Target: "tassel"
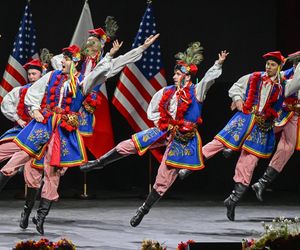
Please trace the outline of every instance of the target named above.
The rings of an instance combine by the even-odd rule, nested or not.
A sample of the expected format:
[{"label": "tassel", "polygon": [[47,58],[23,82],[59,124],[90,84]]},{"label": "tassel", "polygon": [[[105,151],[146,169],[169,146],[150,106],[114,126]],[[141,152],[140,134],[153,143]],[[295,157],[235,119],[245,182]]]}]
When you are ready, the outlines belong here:
[{"label": "tassel", "polygon": [[76,98],[76,83],[74,75],[75,70],[75,66],[73,60],[70,67],[70,77],[71,83],[70,81],[71,90],[73,94],[73,98]]}]

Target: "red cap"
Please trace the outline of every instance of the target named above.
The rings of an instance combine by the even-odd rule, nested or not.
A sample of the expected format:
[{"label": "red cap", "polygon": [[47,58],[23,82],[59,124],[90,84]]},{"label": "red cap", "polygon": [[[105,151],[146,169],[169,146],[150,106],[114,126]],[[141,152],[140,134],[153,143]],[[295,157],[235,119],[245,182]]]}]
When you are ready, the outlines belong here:
[{"label": "red cap", "polygon": [[75,61],[80,61],[81,58],[80,51],[81,50],[79,46],[75,44],[74,44],[72,45],[71,45],[68,47],[62,49],[62,52],[66,52],[67,51],[71,53],[72,55],[72,60]]},{"label": "red cap", "polygon": [[195,64],[191,64],[189,65],[182,61],[177,61],[177,64],[175,68],[179,70],[184,73],[188,73],[193,75],[197,75],[196,74],[198,70],[198,68]]},{"label": "red cap", "polygon": [[38,59],[34,59],[30,61],[24,65],[23,66],[23,67],[26,71],[30,69],[36,69],[42,72],[42,64],[40,60]]},{"label": "red cap", "polygon": [[98,28],[96,29],[92,29],[87,31],[91,34],[90,35],[97,37],[100,41],[101,39],[104,40],[106,42],[110,42],[111,39],[110,38],[102,28]]},{"label": "red cap", "polygon": [[272,60],[279,64],[279,65],[285,62],[285,58],[282,55],[280,51],[273,51],[275,52],[270,52],[263,55],[263,59],[264,58],[267,60]]}]

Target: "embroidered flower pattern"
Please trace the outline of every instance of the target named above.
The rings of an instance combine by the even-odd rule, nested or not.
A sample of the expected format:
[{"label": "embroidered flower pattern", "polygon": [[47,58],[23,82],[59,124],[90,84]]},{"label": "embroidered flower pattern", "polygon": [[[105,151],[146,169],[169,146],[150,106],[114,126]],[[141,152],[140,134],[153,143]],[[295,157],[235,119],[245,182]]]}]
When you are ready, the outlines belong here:
[{"label": "embroidered flower pattern", "polygon": [[149,129],[148,129],[145,133],[142,138],[143,142],[147,142],[148,141],[152,138],[154,137],[160,132],[158,128],[151,128]]},{"label": "embroidered flower pattern", "polygon": [[244,124],[246,120],[244,118],[238,117],[239,118],[235,119],[225,126],[224,130],[232,136],[232,139],[233,137],[235,141],[239,141],[240,139],[240,135],[242,131],[243,127]]},{"label": "embroidered flower pattern", "polygon": [[70,154],[69,150],[67,146],[67,141],[66,139],[62,139],[61,142],[61,154],[64,156],[66,156]]},{"label": "embroidered flower pattern", "polygon": [[50,138],[49,132],[45,130],[41,129],[36,129],[38,130],[34,130],[32,134],[29,135],[27,139],[32,142],[37,149],[40,149]]},{"label": "embroidered flower pattern", "polygon": [[[83,111],[84,112],[80,111],[79,110],[80,114],[79,119],[80,126],[87,126],[88,124],[87,117],[87,113]],[[83,109],[82,106],[81,109]]]},{"label": "embroidered flower pattern", "polygon": [[168,153],[168,156],[190,156],[194,154],[194,150],[188,145],[190,144],[183,145],[185,144],[180,143],[175,140],[174,140],[170,149]]},{"label": "embroidered flower pattern", "polygon": [[246,140],[249,141],[251,141],[255,143],[255,144],[262,145],[266,145],[267,143],[267,134],[259,129],[258,127],[255,127],[252,131],[250,135],[248,136]]}]

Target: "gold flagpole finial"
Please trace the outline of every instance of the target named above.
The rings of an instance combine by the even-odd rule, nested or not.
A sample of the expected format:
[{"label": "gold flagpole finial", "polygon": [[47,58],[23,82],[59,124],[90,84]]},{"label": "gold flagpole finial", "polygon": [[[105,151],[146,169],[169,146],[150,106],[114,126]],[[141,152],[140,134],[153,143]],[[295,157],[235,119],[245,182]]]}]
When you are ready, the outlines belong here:
[{"label": "gold flagpole finial", "polygon": [[151,4],[152,2],[152,0],[147,0],[147,4]]}]

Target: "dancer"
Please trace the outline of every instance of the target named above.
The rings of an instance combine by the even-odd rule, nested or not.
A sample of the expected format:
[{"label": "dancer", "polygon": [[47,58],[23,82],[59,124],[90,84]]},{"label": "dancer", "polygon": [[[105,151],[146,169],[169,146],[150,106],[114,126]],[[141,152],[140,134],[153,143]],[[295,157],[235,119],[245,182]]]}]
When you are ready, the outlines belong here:
[{"label": "dancer", "polygon": [[[81,67],[80,72],[83,78],[89,74],[95,67],[104,56],[104,48],[106,44],[110,42],[115,37],[118,26],[116,22],[112,16],[108,16],[105,21],[105,29],[99,28],[88,30],[89,36],[87,40],[81,49],[82,63]],[[86,96],[79,111],[78,121],[79,125],[78,129],[81,135],[85,137],[89,137],[93,135],[94,127],[96,123],[96,118],[94,114],[101,101],[101,89],[102,83],[100,83]],[[51,60],[51,64],[55,70],[62,70],[62,62],[63,54],[55,55]],[[33,159],[32,166],[38,169],[43,169],[44,163],[44,156],[40,159]],[[119,72],[116,70],[112,70],[110,74],[107,78],[112,77]],[[64,168],[61,172],[61,175],[65,174],[68,168]]]},{"label": "dancer", "polygon": [[[89,36],[87,40],[81,49],[81,53],[83,58],[82,66],[80,72],[83,76],[83,77],[89,74],[95,67],[99,61],[103,58],[105,45],[112,41],[115,37],[118,29],[118,25],[113,16],[107,16],[105,22],[105,28],[100,27],[95,29],[88,30]],[[96,121],[94,114],[98,105],[100,104],[101,100],[101,90],[102,83],[100,86],[96,86],[91,93],[87,95],[79,112],[81,115],[77,118],[79,118],[79,130],[82,136],[92,136],[94,128]],[[51,63],[56,70],[61,70],[62,67],[61,62],[62,58],[62,54],[60,54],[55,56],[51,59]],[[38,166],[42,166],[42,161],[37,161],[33,162]]]},{"label": "dancer", "polygon": [[[113,55],[118,51],[122,44],[114,40],[112,49],[107,54],[83,80],[79,72],[81,63],[80,47],[73,45],[63,49],[64,55],[62,62],[62,70],[50,72],[41,78],[35,85],[28,89],[25,99],[25,103],[29,108],[33,114],[34,119],[22,130],[14,141],[21,148],[29,155],[40,159],[44,154],[44,182],[39,207],[33,221],[39,234],[44,234],[43,224],[53,202],[57,200],[59,196],[57,192],[62,168],[67,167],[74,167],[86,162],[86,154],[83,145],[82,138],[78,129],[78,112],[86,95],[88,94],[98,85],[105,82],[108,77],[118,72],[128,63],[134,62],[140,59],[144,50],[145,50],[158,38],[159,34],[152,35],[139,47],[130,51],[124,55],[112,59]],[[41,109],[42,101],[42,97],[46,92],[45,108]]]},{"label": "dancer", "polygon": [[[235,218],[235,209],[236,205],[248,188],[255,168],[259,158],[266,158],[270,157],[273,151],[275,143],[274,123],[285,97],[289,96],[297,91],[300,87],[300,69],[296,70],[294,79],[285,81],[280,74],[280,70],[285,60],[279,51],[266,53],[263,57],[266,61],[265,72],[256,72],[242,77],[230,88],[229,95],[233,101],[232,107],[238,111],[221,131],[216,135],[214,139],[203,147],[203,154],[205,159],[209,159],[226,147],[237,151],[242,150],[235,169],[235,174],[233,178],[235,182],[235,186],[231,194],[224,202],[227,209],[227,215],[228,219],[233,221]],[[181,179],[183,179],[192,172],[187,170],[180,172]]]},{"label": "dancer", "polygon": [[196,84],[192,84],[192,78],[197,72],[197,66],[202,60],[202,48],[199,41],[191,44],[185,53],[179,53],[175,56],[178,60],[174,70],[174,85],[162,88],[152,98],[147,111],[148,118],[153,121],[155,127],[140,132],[135,134],[129,139],[121,142],[114,148],[103,156],[80,167],[81,171],[89,171],[95,169],[101,169],[108,164],[120,159],[131,154],[136,154],[143,155],[148,149],[157,147],[166,146],[162,161],[157,174],[155,183],[151,191],[146,200],[130,221],[131,226],[135,227],[139,225],[145,214],[147,214],[151,208],[167,191],[176,179],[179,169],[183,168],[199,170],[204,168],[201,149],[202,144],[200,135],[197,130],[197,126],[202,123],[201,116],[202,104],[205,99],[208,90],[222,73],[222,65],[228,54],[225,50],[219,54],[219,58],[215,63],[208,71],[200,82]]},{"label": "dancer", "polygon": [[[299,132],[299,115],[300,109],[299,102],[299,91],[296,94],[286,99],[283,104],[283,109],[282,109],[280,118],[275,127],[275,133],[281,133],[277,148],[266,170],[261,178],[255,183],[251,186],[255,193],[258,200],[263,201],[262,195],[264,190],[269,186],[282,171],[285,166],[290,158],[293,154],[295,149],[300,151]],[[292,54],[288,55],[288,59],[293,63],[293,68],[284,71],[284,76],[289,79],[293,78],[294,72],[300,60],[300,51],[299,51]]]},{"label": "dancer", "polygon": [[22,158],[23,153],[19,147],[13,142],[14,139],[17,135],[28,123],[32,119],[31,115],[28,111],[24,103],[24,99],[27,91],[29,87],[33,85],[37,80],[41,78],[42,74],[42,64],[40,60],[34,59],[23,66],[27,72],[28,84],[18,87],[13,88],[4,98],[1,104],[1,110],[4,116],[18,125],[10,129],[3,134],[0,138],[0,160],[2,161],[11,158],[4,167],[0,170],[0,192],[11,177],[17,173],[19,167],[23,166],[24,163],[17,160]]},{"label": "dancer", "polygon": [[[14,139],[18,134],[28,123],[32,118],[28,111],[27,107],[24,104],[24,98],[29,87],[42,77],[43,66],[41,61],[38,59],[34,59],[27,63],[23,67],[27,72],[28,84],[12,89],[4,98],[1,104],[1,111],[8,119],[18,124],[4,133],[0,138],[0,150],[1,160],[12,158],[13,160],[8,162],[0,171],[0,192],[11,177],[17,173],[17,169],[24,164],[17,165],[14,164],[14,160],[18,158],[19,153],[22,153],[21,149],[13,142]],[[24,210],[21,215],[20,227],[24,229],[28,227],[28,219],[31,211],[34,205],[37,193],[40,186],[40,173],[36,170],[31,168],[31,158],[24,165],[24,178],[26,182],[32,184],[27,189],[26,202],[25,200]]]}]

